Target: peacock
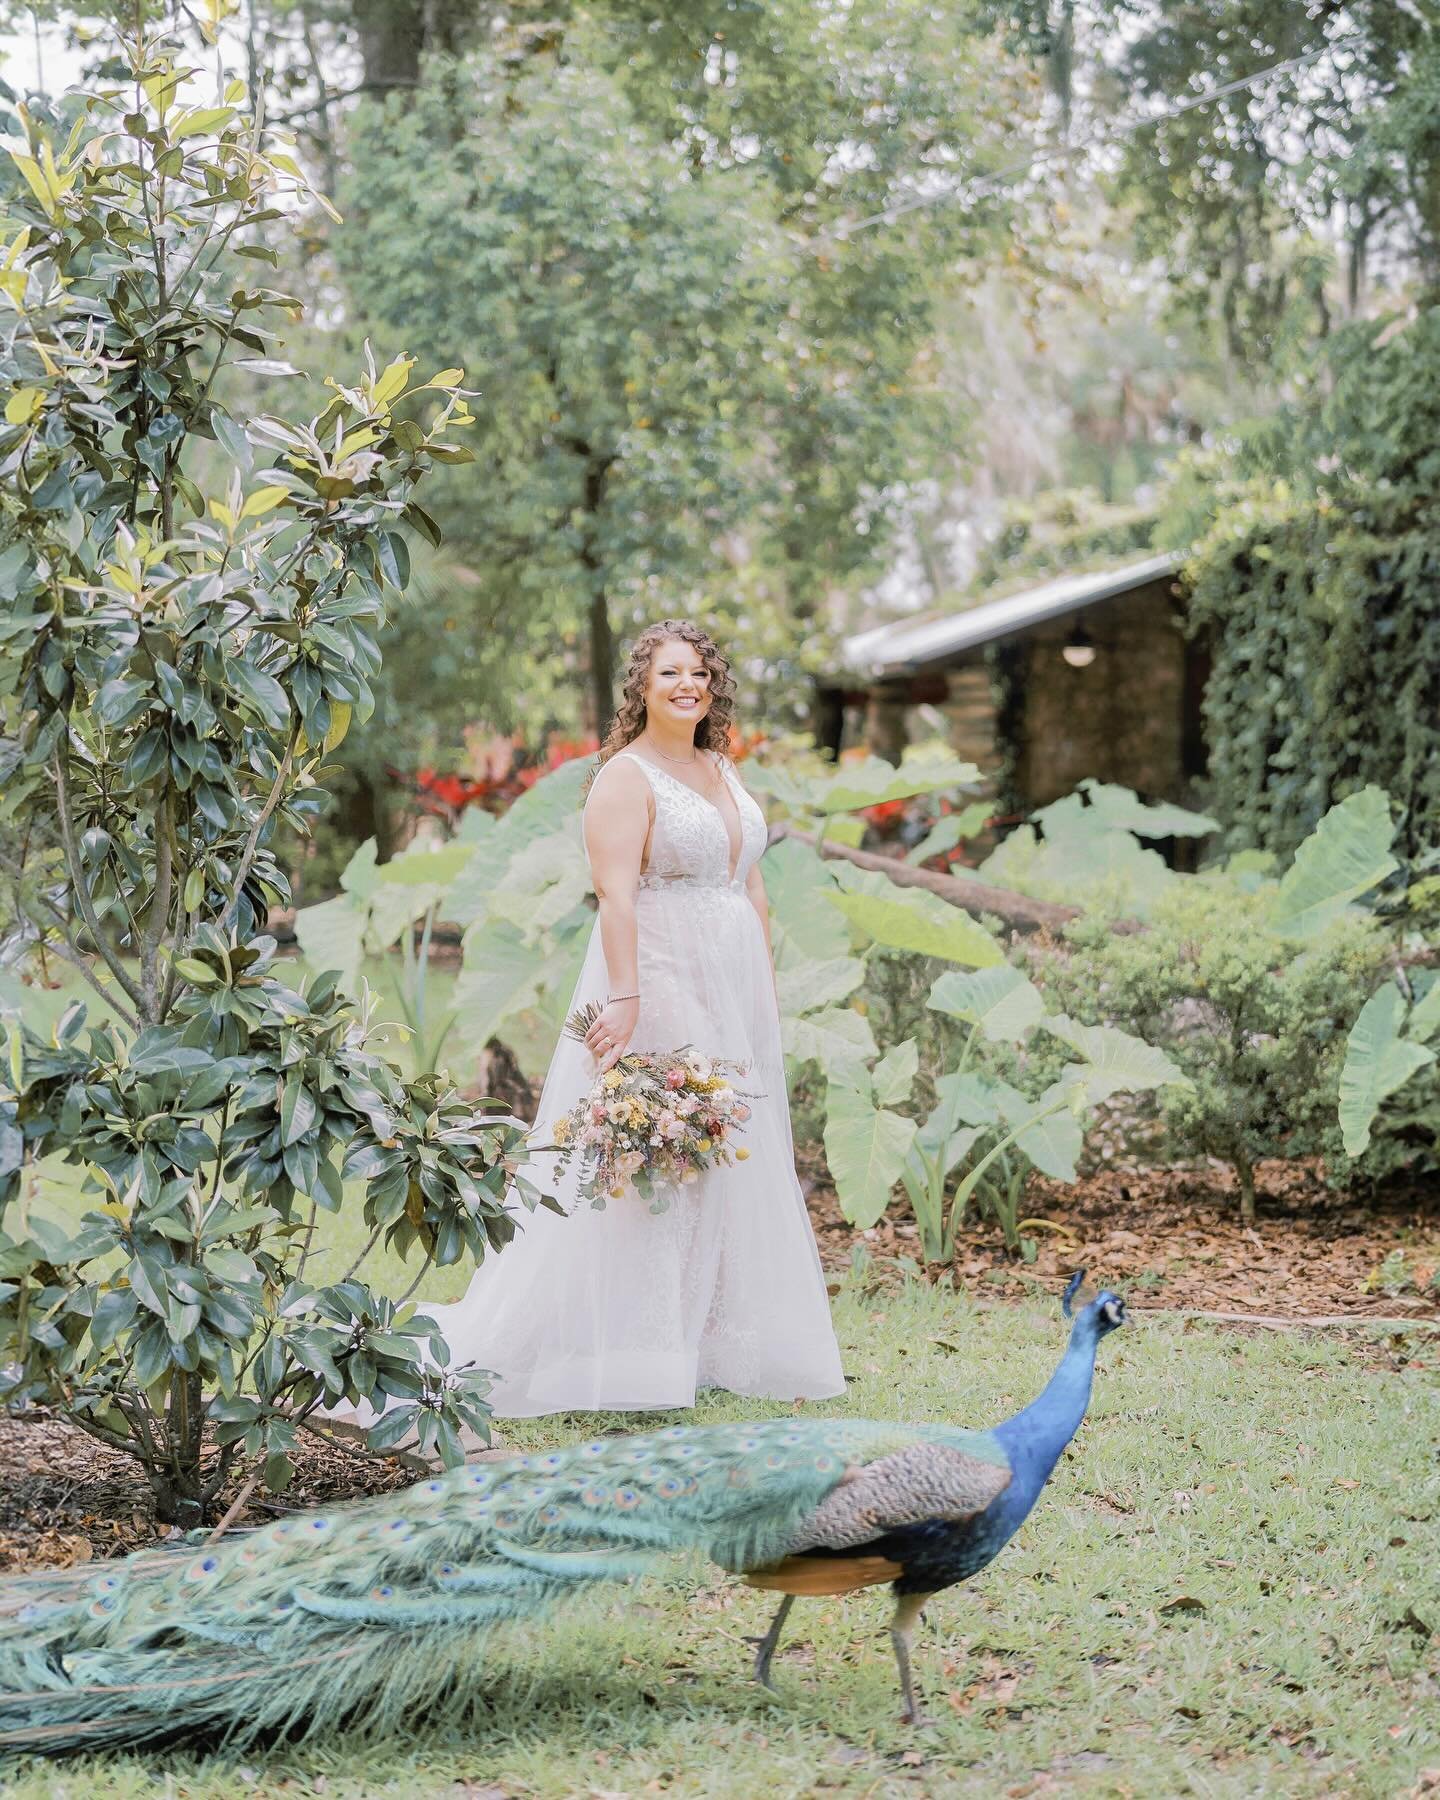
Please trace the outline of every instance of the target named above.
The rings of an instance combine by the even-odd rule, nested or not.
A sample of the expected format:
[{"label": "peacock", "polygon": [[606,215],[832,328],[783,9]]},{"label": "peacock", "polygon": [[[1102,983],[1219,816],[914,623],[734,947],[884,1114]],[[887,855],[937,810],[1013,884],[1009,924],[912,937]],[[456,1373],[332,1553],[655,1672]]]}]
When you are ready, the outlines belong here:
[{"label": "peacock", "polygon": [[376,1732],[401,1729],[479,1676],[484,1632],[590,1586],[652,1573],[666,1554],[697,1549],[751,1585],[783,1595],[768,1631],[756,1642],[755,1676],[770,1686],[772,1661],[794,1599],[891,1584],[896,1601],[891,1632],[906,1720],[920,1720],[911,1671],[911,1636],[928,1599],[985,1568],[1023,1523],[1087,1411],[1098,1341],[1126,1319],[1123,1300],[1107,1290],[1075,1310],[1076,1274],[1062,1303],[1073,1323],[1066,1351],[1046,1389],[1025,1409],[991,1430],[793,1416],[741,1424],[680,1426],[460,1467],[411,1488],[334,1511],[292,1515],[254,1531],[135,1554],[101,1569],[54,1571],[0,1583],[0,1748],[48,1752],[191,1737],[231,1743],[359,1723]]}]

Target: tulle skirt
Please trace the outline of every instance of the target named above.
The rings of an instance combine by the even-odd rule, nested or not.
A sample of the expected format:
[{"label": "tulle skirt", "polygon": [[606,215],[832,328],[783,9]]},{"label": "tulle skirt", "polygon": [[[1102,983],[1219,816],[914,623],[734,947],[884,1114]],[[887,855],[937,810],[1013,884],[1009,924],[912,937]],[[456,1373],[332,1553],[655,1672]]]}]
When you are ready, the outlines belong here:
[{"label": "tulle skirt", "polygon": [[[710,1386],[777,1400],[838,1396],[845,1387],[821,1266],[796,1172],[775,994],[762,925],[744,890],[673,881],[641,888],[637,896],[640,1012],[629,1049],[669,1052],[683,1046],[748,1065],[736,1085],[756,1092],[739,1142],[751,1151],[746,1161],[713,1169],[671,1193],[669,1209],[656,1215],[630,1190],[598,1211],[577,1196],[579,1161],[560,1174],[553,1154],[535,1153],[525,1173],[567,1210],[520,1212],[520,1232],[503,1253],[486,1257],[459,1303],[423,1307],[444,1331],[454,1365],[471,1364],[495,1373],[491,1406],[503,1418],[565,1411],[691,1407],[699,1388]],[[598,1064],[582,1043],[562,1035],[544,1081],[532,1142],[549,1144],[554,1123],[590,1091]],[[610,989],[597,918],[571,1004],[604,1003]]]}]

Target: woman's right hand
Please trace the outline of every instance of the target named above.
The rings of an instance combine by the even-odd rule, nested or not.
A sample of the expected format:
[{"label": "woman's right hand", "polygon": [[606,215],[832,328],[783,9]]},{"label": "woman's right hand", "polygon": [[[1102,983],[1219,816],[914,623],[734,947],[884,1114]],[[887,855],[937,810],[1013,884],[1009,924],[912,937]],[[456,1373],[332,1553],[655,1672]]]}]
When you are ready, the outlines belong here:
[{"label": "woman's right hand", "polygon": [[639,1014],[639,1002],[638,998],[608,1002],[586,1035],[585,1044],[599,1064],[599,1072],[603,1073],[613,1066],[623,1054],[634,1032]]}]

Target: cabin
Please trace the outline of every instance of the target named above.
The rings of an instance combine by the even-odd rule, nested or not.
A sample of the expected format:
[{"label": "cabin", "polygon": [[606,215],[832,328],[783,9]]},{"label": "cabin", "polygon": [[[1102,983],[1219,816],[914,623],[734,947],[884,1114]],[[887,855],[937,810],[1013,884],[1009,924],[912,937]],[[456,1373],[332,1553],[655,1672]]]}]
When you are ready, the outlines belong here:
[{"label": "cabin", "polygon": [[1177,581],[1183,555],[1164,552],[1109,570],[1069,574],[963,608],[934,612],[872,628],[844,641],[838,665],[817,682],[816,742],[836,753],[856,745],[897,763],[907,742],[942,734],[957,754],[976,763],[991,784],[1003,819],[1017,819],[1071,791],[1086,776],[1131,787],[1144,799],[1194,805],[1207,763],[1201,706],[1210,660],[1205,642],[1187,637],[1183,594]]}]

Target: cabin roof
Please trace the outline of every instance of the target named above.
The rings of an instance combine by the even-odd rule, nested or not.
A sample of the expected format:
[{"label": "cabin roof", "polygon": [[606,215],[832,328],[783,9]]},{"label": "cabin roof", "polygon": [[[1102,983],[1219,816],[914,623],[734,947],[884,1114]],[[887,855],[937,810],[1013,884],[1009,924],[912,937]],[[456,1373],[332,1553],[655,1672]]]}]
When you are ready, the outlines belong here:
[{"label": "cabin roof", "polygon": [[962,654],[1071,612],[1126,594],[1176,573],[1185,561],[1185,552],[1164,552],[1118,568],[1067,575],[975,606],[969,609],[900,620],[853,635],[841,645],[841,667],[847,671],[868,676],[910,672],[950,662]]}]

